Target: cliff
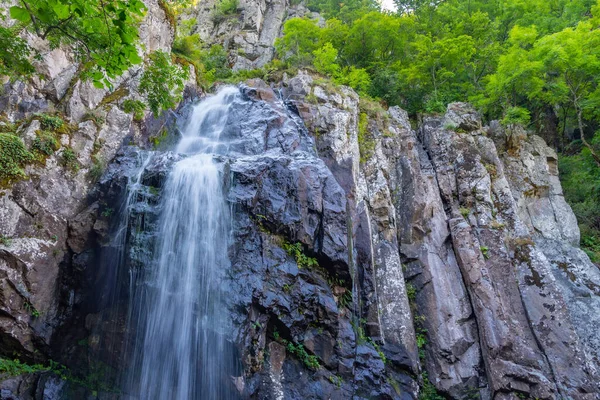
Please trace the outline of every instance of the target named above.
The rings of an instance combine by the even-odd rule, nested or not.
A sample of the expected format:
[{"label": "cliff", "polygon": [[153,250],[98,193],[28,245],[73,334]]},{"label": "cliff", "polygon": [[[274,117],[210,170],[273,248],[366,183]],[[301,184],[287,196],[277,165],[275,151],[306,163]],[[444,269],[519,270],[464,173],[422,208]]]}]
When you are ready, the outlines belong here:
[{"label": "cliff", "polygon": [[[236,392],[243,398],[378,398],[411,399],[435,389],[449,398],[515,399],[524,397],[544,399],[595,399],[600,397],[600,271],[579,248],[579,231],[574,215],[562,195],[555,152],[539,137],[494,123],[484,127],[480,115],[465,103],[450,104],[445,114],[428,117],[413,127],[406,112],[394,106],[388,110],[359,98],[355,92],[302,72],[271,84],[255,79],[240,86],[241,96],[226,119],[224,132],[237,143],[234,154],[219,161],[228,175],[223,187],[232,210],[233,239],[228,251],[232,266],[221,287],[233,323],[226,339],[237,349],[242,368],[231,373]],[[136,95],[137,70],[122,78],[116,96],[77,79],[76,66],[63,49],[46,50],[38,67],[46,79],[6,85],[0,103],[8,121],[19,121],[23,141],[33,140],[42,122],[33,113],[60,110],[69,126],[56,153],[40,165],[27,166],[28,178],[0,190],[0,270],[3,278],[0,300],[0,355],[30,363],[56,360],[88,376],[101,370],[109,382],[127,366],[123,350],[133,334],[125,330],[128,272],[144,264],[152,251],[164,182],[178,156],[161,147],[140,170],[150,137],[167,130],[173,139],[188,116],[186,104],[157,121],[149,117],[137,123],[120,108],[123,97]],[[209,24],[212,2],[203,3],[198,20],[206,39],[230,44],[236,69],[260,66],[270,60],[272,42],[279,33],[288,5],[276,2],[242,4],[240,16]],[[84,385],[46,371],[2,379],[0,398],[119,398],[103,384]],[[169,48],[173,33],[158,3],[151,5],[143,30],[147,49]],[[79,170],[68,170],[59,160],[67,147],[76,151]],[[108,166],[97,184],[89,174],[104,163]],[[140,172],[134,198],[123,200]],[[123,232],[122,213],[130,215]]]}]

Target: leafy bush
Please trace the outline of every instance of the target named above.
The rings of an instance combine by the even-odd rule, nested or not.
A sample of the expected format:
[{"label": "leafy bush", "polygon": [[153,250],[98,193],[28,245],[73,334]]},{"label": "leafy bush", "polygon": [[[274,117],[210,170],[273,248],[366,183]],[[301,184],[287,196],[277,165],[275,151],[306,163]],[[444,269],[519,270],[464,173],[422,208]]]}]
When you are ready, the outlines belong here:
[{"label": "leafy bush", "polygon": [[322,74],[336,77],[340,71],[340,66],[336,62],[338,55],[338,51],[328,42],[322,47],[314,51],[313,50],[314,59],[313,63],[317,71]]},{"label": "leafy bush", "polygon": [[187,59],[191,61],[199,60],[201,55],[202,48],[201,47],[201,40],[198,34],[187,36],[178,36],[174,41],[172,47],[172,52]]},{"label": "leafy bush", "polygon": [[0,358],[0,374],[5,374],[9,376],[16,376],[24,374],[49,371],[51,367],[47,367],[41,364],[35,364],[31,365],[29,364],[23,363],[17,359],[12,360]]},{"label": "leafy bush", "polygon": [[27,150],[20,138],[10,133],[0,133],[0,185],[8,183],[12,181],[24,178],[25,174],[22,168],[29,162],[32,161],[32,155]]},{"label": "leafy bush", "polygon": [[581,232],[581,246],[593,262],[600,263],[600,169],[594,161],[588,149],[584,148],[581,153],[569,156],[564,155],[559,157],[559,164],[560,176],[565,198],[572,208],[578,221]]},{"label": "leafy bush", "polygon": [[78,171],[80,167],[79,163],[77,159],[77,156],[74,151],[70,148],[67,148],[63,151],[61,159],[61,164],[66,168],[74,172]]},{"label": "leafy bush", "polygon": [[518,125],[524,126],[524,127],[528,125],[530,121],[530,113],[527,109],[520,107],[511,107],[506,111],[501,123],[503,126]]},{"label": "leafy bush", "polygon": [[54,116],[46,114],[41,114],[39,115],[40,119],[40,122],[42,129],[46,130],[55,131],[63,126],[64,122],[63,119],[58,116]]},{"label": "leafy bush", "polygon": [[42,159],[53,154],[57,150],[61,147],[59,142],[53,133],[46,131],[40,131],[37,135],[32,144],[31,148],[34,153],[38,156],[38,159]]},{"label": "leafy bush", "polygon": [[144,118],[146,107],[145,103],[139,100],[127,99],[123,101],[123,110],[127,113],[133,113],[134,119],[136,121],[140,121]]},{"label": "leafy bush", "polygon": [[176,107],[181,100],[185,82],[188,76],[188,71],[180,66],[173,64],[169,55],[165,52],[159,50],[154,52],[149,56],[149,60],[140,82],[139,90],[147,99],[149,107],[155,116],[159,116],[164,111]]},{"label": "leafy bush", "polygon": [[231,76],[231,71],[228,65],[228,55],[226,50],[220,45],[213,45],[207,51],[203,51],[201,54],[200,60],[207,72],[210,72],[213,79],[225,79]]},{"label": "leafy bush", "polygon": [[289,352],[297,357],[309,368],[316,370],[320,369],[320,364],[317,357],[313,355],[309,355],[306,350],[302,344],[295,344],[291,342],[287,342],[286,348]]},{"label": "leafy bush", "polygon": [[315,258],[309,257],[304,253],[301,243],[292,244],[288,243],[283,243],[282,248],[290,255],[294,257],[296,261],[299,268],[306,268],[319,267],[318,261]]}]

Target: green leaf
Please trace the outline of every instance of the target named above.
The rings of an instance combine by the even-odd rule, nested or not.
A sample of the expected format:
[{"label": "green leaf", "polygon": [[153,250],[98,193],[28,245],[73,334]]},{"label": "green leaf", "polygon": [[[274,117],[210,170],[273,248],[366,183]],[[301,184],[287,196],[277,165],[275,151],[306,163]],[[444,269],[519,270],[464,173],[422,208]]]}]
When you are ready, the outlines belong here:
[{"label": "green leaf", "polygon": [[20,7],[14,6],[10,8],[10,16],[15,19],[22,22],[27,23],[31,21],[31,16],[29,12],[25,9]]},{"label": "green leaf", "polygon": [[69,6],[68,4],[64,4],[58,3],[53,6],[53,9],[59,19],[65,19],[69,17]]}]

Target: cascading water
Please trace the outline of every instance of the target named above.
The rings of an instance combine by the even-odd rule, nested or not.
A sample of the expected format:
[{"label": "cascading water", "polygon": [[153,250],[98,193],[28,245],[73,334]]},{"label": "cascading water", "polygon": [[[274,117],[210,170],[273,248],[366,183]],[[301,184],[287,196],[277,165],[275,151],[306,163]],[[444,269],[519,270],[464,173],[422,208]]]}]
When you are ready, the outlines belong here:
[{"label": "cascading water", "polygon": [[214,154],[226,154],[229,145],[220,138],[231,105],[239,96],[239,89],[228,87],[195,106],[175,152],[188,155],[174,165],[162,190],[161,211],[153,259],[134,280],[130,303],[130,328],[136,332],[131,366],[125,384],[125,391],[131,398],[147,400],[229,399],[236,398],[232,389],[233,350],[225,338],[228,323],[226,311],[222,309],[219,291],[223,277],[229,266],[227,251],[229,240],[229,210],[223,192],[224,179],[221,166],[214,158]]}]

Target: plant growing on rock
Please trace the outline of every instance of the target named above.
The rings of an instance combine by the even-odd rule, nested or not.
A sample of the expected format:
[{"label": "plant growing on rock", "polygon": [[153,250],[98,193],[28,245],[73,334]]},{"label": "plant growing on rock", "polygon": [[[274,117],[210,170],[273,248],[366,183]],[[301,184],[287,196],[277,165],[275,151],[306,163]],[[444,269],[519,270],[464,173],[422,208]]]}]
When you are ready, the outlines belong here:
[{"label": "plant growing on rock", "polygon": [[40,131],[36,136],[32,144],[31,148],[33,153],[36,154],[38,160],[41,161],[45,159],[45,157],[50,156],[56,151],[60,148],[60,143],[52,132],[46,131]]},{"label": "plant growing on rock", "polygon": [[133,113],[133,117],[135,121],[140,121],[144,118],[146,107],[145,103],[139,100],[127,99],[124,100],[122,105],[123,107],[123,111],[127,113]]},{"label": "plant growing on rock", "polygon": [[282,247],[288,254],[294,257],[296,261],[299,268],[306,268],[319,267],[318,261],[314,258],[307,256],[303,251],[302,244],[300,243],[293,244],[287,243],[283,243]]},{"label": "plant growing on rock", "polygon": [[64,122],[62,118],[58,116],[54,116],[46,114],[39,114],[39,117],[41,128],[48,131],[55,131],[63,126]]},{"label": "plant growing on rock", "polygon": [[239,5],[239,0],[221,0],[216,4],[211,16],[214,24],[218,24],[222,22],[230,16],[233,15],[237,12]]},{"label": "plant growing on rock", "polygon": [[12,241],[10,238],[3,235],[0,235],[0,244],[4,246],[9,246],[11,245]]},{"label": "plant growing on rock", "polygon": [[314,370],[318,370],[320,368],[320,364],[317,357],[313,355],[308,354],[305,348],[302,344],[295,344],[291,342],[287,341],[286,347],[287,351],[299,358],[307,367]]},{"label": "plant growing on rock", "polygon": [[63,166],[71,171],[75,172],[79,171],[80,166],[77,157],[76,153],[70,148],[66,148],[62,153],[61,161],[61,165],[63,165]]},{"label": "plant growing on rock", "polygon": [[9,133],[0,133],[0,186],[5,185],[16,180],[25,178],[25,174],[23,170],[24,165],[33,159],[32,155],[26,148],[24,144],[19,137]]}]

